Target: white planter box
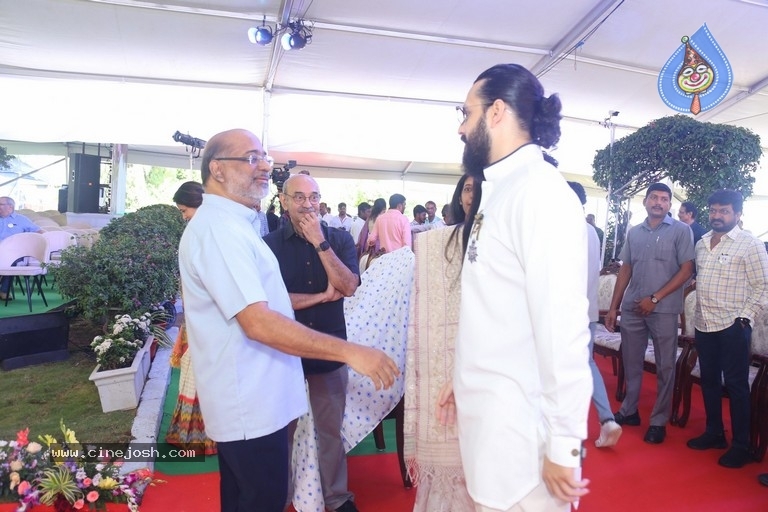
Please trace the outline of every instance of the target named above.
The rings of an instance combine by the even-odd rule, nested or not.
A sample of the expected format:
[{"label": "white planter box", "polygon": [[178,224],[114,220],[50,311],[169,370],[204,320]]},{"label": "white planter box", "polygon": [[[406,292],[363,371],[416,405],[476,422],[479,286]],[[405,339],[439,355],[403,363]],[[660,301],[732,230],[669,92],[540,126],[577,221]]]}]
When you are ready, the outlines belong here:
[{"label": "white planter box", "polygon": [[99,371],[100,365],[94,369],[89,378],[96,385],[98,389],[103,412],[132,409],[138,406],[141,395],[151,363],[150,360],[149,347],[152,341],[151,336],[139,351],[130,367],[113,370]]}]

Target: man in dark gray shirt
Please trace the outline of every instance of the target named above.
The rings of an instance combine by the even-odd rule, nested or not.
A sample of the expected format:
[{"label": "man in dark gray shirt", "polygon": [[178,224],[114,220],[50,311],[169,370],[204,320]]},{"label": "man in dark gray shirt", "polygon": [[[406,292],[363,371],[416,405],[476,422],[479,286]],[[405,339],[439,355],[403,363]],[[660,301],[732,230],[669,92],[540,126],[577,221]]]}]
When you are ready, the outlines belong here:
[{"label": "man in dark gray shirt", "polygon": [[620,409],[615,415],[616,422],[622,425],[640,426],[640,416],[638,411],[639,395],[643,374],[644,358],[650,336],[653,341],[657,370],[657,395],[644,440],[649,443],[658,444],[664,441],[666,434],[665,426],[670,416],[674,379],[679,317],[683,307],[683,288],[693,272],[694,247],[691,231],[687,225],[668,216],[671,204],[672,192],[666,184],[654,183],[648,189],[643,203],[648,215],[643,223],[630,229],[619,257],[624,262],[620,268],[609,311],[604,322],[607,329],[613,332],[621,303],[621,322],[622,355],[625,368],[627,389],[625,398]]}]

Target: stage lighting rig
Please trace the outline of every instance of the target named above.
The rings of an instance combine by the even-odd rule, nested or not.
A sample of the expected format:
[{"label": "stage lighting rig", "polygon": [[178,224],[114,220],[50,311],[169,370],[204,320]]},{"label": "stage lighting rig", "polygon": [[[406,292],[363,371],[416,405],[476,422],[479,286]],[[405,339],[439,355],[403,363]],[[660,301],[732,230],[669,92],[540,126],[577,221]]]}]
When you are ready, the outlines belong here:
[{"label": "stage lighting rig", "polygon": [[200,154],[201,150],[205,148],[206,141],[195,137],[193,137],[188,134],[183,134],[179,131],[176,131],[172,137],[174,141],[187,145],[187,151],[192,152],[192,157],[197,158]]},{"label": "stage lighting rig", "polygon": [[287,51],[301,49],[312,42],[312,34],[314,23],[301,19],[290,20],[287,25],[283,25],[277,24],[274,28],[266,24],[266,16],[264,16],[261,26],[249,28],[247,34],[250,42],[261,46],[268,46],[274,39],[279,39],[282,48]]}]

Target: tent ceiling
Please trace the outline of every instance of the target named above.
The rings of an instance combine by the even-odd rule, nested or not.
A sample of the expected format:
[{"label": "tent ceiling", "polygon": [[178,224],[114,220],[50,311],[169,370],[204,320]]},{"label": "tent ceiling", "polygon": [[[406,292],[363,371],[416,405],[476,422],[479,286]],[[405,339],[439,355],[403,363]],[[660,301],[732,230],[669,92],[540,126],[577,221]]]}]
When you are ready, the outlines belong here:
[{"label": "tent ceiling", "polygon": [[[602,125],[610,110],[618,111],[616,137],[621,137],[659,117],[675,114],[659,98],[656,88],[658,72],[681,40],[706,23],[731,62],[735,83],[723,105],[698,116],[702,120],[743,126],[757,132],[768,146],[768,63],[758,46],[768,19],[768,0],[701,0],[695,3],[652,0],[609,0],[532,2],[483,0],[391,0],[387,2],[331,0],[169,0],[162,2],[127,0],[0,0],[0,82],[5,98],[0,138],[10,141],[128,143],[128,154],[161,155],[187,167],[188,155],[170,136],[178,130],[203,139],[229,127],[246,127],[261,135],[279,162],[296,159],[300,168],[311,168],[323,173],[367,176],[402,175],[446,180],[458,173],[461,150],[453,106],[462,102],[472,81],[483,69],[500,62],[517,62],[537,72],[548,93],[559,92],[564,106],[563,138],[554,154],[564,171],[590,175],[593,153],[609,144],[610,132]],[[283,52],[278,46],[260,47],[247,42],[247,28],[260,24],[264,15],[269,23],[298,18],[314,21],[313,42],[301,51]],[[560,55],[583,40],[577,51],[558,62]]]}]

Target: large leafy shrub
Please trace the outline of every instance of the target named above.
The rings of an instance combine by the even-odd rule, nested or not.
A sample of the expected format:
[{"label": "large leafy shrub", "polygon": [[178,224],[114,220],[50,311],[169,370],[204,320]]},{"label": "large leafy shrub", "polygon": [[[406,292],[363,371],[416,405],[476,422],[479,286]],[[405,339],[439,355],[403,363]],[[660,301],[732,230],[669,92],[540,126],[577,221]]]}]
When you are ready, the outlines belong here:
[{"label": "large leafy shrub", "polygon": [[179,291],[178,244],[185,225],[177,209],[168,205],[152,205],[115,219],[101,230],[99,238],[90,249],[80,246],[70,248],[62,252],[61,265],[51,270],[63,296],[76,300],[79,309],[85,317],[94,320],[105,319],[111,310],[132,315],[148,311],[152,305],[174,298]]}]

